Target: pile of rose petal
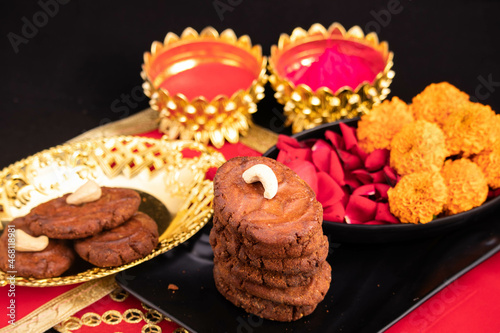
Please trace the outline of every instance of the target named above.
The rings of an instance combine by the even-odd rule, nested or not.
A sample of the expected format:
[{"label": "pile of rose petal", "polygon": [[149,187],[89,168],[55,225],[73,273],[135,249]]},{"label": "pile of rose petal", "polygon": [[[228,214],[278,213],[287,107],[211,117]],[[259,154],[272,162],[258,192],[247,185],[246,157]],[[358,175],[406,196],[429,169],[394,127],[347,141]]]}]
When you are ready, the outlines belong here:
[{"label": "pile of rose petal", "polygon": [[299,142],[295,139],[281,134],[276,145],[279,150],[278,161],[286,165],[296,172],[317,194],[317,200],[322,204],[324,212],[324,219],[328,221],[353,224],[392,224],[401,222],[389,211],[387,191],[390,187],[396,184],[399,179],[395,172],[389,165],[389,149],[377,149],[367,155],[359,146],[356,137],[356,129],[340,122],[341,134],[330,131],[325,131],[325,139],[312,139]]}]

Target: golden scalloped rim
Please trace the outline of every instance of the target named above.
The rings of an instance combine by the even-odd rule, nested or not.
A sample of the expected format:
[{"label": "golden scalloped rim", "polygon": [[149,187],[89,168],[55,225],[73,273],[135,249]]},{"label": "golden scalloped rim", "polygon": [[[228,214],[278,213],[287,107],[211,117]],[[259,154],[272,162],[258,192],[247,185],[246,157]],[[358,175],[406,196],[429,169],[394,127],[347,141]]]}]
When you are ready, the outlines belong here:
[{"label": "golden scalloped rim", "polygon": [[[169,154],[164,159],[165,164],[158,169],[148,172],[148,174],[157,176],[160,171],[167,189],[173,177],[179,177],[178,169],[186,167],[197,173],[204,173],[211,167],[217,167],[225,162],[223,155],[213,149],[195,141],[172,141],[134,136],[118,136],[86,140],[53,147],[30,156],[11,165],[0,171],[0,194],[11,191],[7,187],[4,180],[10,177],[19,183],[11,186],[24,186],[41,193],[29,180],[29,176],[23,175],[36,160],[52,160],[56,165],[74,164],[74,174],[81,178],[85,174],[83,166],[88,166],[89,170],[101,170],[103,179],[116,182],[110,186],[134,187],[136,177],[144,184],[144,172],[148,171],[148,166],[153,165],[156,158],[161,158],[156,151],[146,149],[142,151],[133,148],[127,151],[128,157],[126,161],[132,158],[135,164],[131,168],[142,170],[142,174],[134,171],[129,172],[128,163],[123,163],[118,174],[109,174],[101,162],[96,159],[95,148],[105,146],[109,149],[108,154],[122,155],[124,151],[114,149],[113,143],[122,142],[132,142],[147,145],[156,145]],[[71,275],[42,279],[15,277],[15,284],[20,286],[41,287],[67,285],[89,281],[118,273],[155,257],[166,252],[190,238],[206,224],[212,215],[213,184],[211,180],[196,177],[189,187],[184,188],[182,203],[170,224],[160,237],[160,241],[156,248],[149,254],[128,264],[115,267],[104,268],[96,267]],[[16,197],[11,199],[12,204],[35,205],[35,203],[21,199],[22,194],[21,188],[16,188]],[[181,152],[184,148],[199,152],[200,156],[189,158],[183,158]],[[0,270],[0,287],[11,283],[10,275]],[[65,193],[52,193],[47,199],[55,197]],[[9,205],[4,199],[0,198],[0,205]],[[140,188],[146,192],[152,193],[150,188]],[[42,171],[40,178],[47,179],[50,175],[45,177]],[[81,154],[83,160],[76,160]],[[54,191],[60,187],[56,186]]]},{"label": "golden scalloped rim", "polygon": [[[389,51],[388,42],[379,42],[376,32],[365,34],[359,26],[354,26],[347,31],[339,22],[334,22],[328,29],[318,23],[312,25],[307,31],[299,27],[294,29],[291,35],[282,34],[278,40],[278,44],[271,47],[271,55],[269,59],[268,68],[270,72],[269,81],[275,92],[275,98],[284,106],[284,113],[287,118],[285,125],[292,125],[292,132],[296,133],[324,123],[330,122],[345,118],[353,118],[367,113],[373,105],[379,104],[390,92],[389,86],[395,74],[391,69],[393,65],[393,52]],[[279,56],[288,50],[298,45],[315,40],[327,39],[331,37],[347,39],[364,44],[380,52],[386,61],[384,69],[378,73],[373,82],[363,82],[354,89],[346,86],[339,89],[335,92],[326,87],[321,87],[315,91],[305,84],[300,84],[296,86],[288,79],[280,76],[275,65]]]},{"label": "golden scalloped rim", "polygon": [[[226,140],[231,143],[239,142],[239,135],[246,135],[249,127],[252,123],[251,115],[257,111],[256,103],[264,97],[264,86],[267,81],[266,69],[267,59],[262,53],[261,45],[252,45],[249,35],[244,35],[238,38],[232,29],[226,29],[219,34],[217,30],[212,27],[206,27],[199,33],[189,26],[179,36],[172,32],[168,32],[163,42],[153,41],[150,52],[145,52],[141,75],[144,81],[143,90],[150,99],[151,108],[160,113],[160,119],[159,130],[171,139],[191,139],[206,144],[210,141],[215,147],[220,148]],[[198,96],[189,101],[182,93],[171,95],[166,89],[154,87],[151,79],[147,74],[149,66],[164,50],[188,43],[202,40],[215,40],[235,46],[246,51],[260,63],[260,71],[257,77],[248,89],[240,89],[230,96],[220,95],[208,101],[204,96]]]}]

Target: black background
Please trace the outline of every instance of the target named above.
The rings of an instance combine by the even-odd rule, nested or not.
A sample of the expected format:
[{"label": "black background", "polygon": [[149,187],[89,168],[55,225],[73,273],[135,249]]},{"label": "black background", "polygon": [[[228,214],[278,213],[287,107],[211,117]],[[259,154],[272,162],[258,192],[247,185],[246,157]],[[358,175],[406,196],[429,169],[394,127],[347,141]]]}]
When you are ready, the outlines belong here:
[{"label": "black background", "polygon": [[[500,1],[418,1],[414,0],[340,1],[274,1],[252,0],[167,1],[94,1],[43,0],[39,1],[3,1],[0,8],[0,74],[3,81],[0,87],[0,168],[43,149],[56,145],[99,125],[131,115],[148,107],[148,100],[140,93],[142,56],[154,40],[162,40],[169,30],[179,35],[188,25],[199,31],[209,25],[220,31],[227,28],[233,28],[238,36],[248,34],[254,44],[261,44],[265,55],[269,55],[271,45],[276,43],[281,33],[291,33],[294,27],[308,28],[317,22],[327,26],[336,21],[348,28],[358,24],[365,32],[376,29],[381,40],[386,40],[394,54],[396,76],[391,86],[392,96],[398,96],[408,102],[427,85],[433,82],[448,81],[482,102],[491,105],[496,111],[500,111],[500,66],[498,48],[500,25]],[[272,93],[268,88],[266,97],[258,106],[259,110],[254,118],[256,123],[269,127],[271,118],[280,119],[281,106],[274,101]],[[123,108],[122,96],[135,94],[132,105]],[[39,24],[35,31],[27,29],[27,22]],[[14,38],[23,38],[23,43],[15,45]],[[52,13],[42,14],[46,6]]]}]

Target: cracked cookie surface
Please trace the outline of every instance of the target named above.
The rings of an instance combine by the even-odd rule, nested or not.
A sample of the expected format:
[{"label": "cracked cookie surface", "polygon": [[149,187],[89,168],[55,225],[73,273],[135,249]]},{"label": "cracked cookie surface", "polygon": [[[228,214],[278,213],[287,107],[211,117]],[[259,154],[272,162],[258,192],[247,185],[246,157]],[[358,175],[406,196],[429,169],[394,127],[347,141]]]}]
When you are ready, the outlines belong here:
[{"label": "cracked cookie surface", "polygon": [[30,222],[29,228],[35,236],[42,235],[46,235],[50,238],[61,239],[79,239],[94,235],[102,231],[113,228],[125,222],[137,211],[141,201],[140,195],[135,191],[130,189],[118,188],[102,187],[102,195],[98,200],[80,205],[70,205],[65,202],[70,193],[60,197],[41,204],[31,210],[27,217]]},{"label": "cracked cookie surface", "polygon": [[300,274],[311,275],[316,273],[321,262],[325,261],[328,254],[329,246],[327,236],[321,234],[321,242],[314,248],[314,252],[308,255],[300,257],[293,257],[277,258],[262,256],[254,252],[253,248],[249,248],[231,238],[225,233],[217,233],[213,228],[210,236],[210,240],[215,256],[228,259],[233,257],[237,258],[242,262],[257,269],[261,269],[284,274]]},{"label": "cracked cookie surface", "polygon": [[216,287],[218,290],[224,297],[235,305],[241,307],[246,311],[266,319],[287,322],[299,319],[313,312],[317,306],[317,303],[308,305],[292,305],[280,302],[276,302],[263,298],[255,296],[229,283],[225,276],[219,270],[216,265],[214,268],[214,279]]},{"label": "cracked cookie surface", "polygon": [[[311,188],[290,169],[277,161],[263,157],[236,157],[228,161],[219,168],[214,179],[214,203],[213,226],[210,233],[209,240],[214,253],[214,266],[213,271],[215,284],[218,290],[227,300],[249,312],[263,318],[279,321],[292,321],[312,313],[325,296],[331,284],[331,267],[326,260],[329,248],[328,238],[323,234],[322,224],[323,220],[322,208]],[[241,174],[256,164],[264,164],[272,169],[278,182],[278,191],[272,199],[265,199],[264,188],[260,182],[247,184]]]},{"label": "cracked cookie surface", "polygon": [[[308,242],[310,238],[322,229],[322,208],[313,191],[294,171],[274,160],[262,156],[258,157],[234,157],[219,168],[214,179],[214,210],[219,222],[225,225],[229,229],[247,239],[252,243],[279,245],[300,244]],[[264,198],[263,194],[264,190],[262,184],[258,182],[247,184],[241,176],[244,171],[256,164],[264,164],[270,167],[275,174],[278,182],[278,191],[275,197],[271,200]]]},{"label": "cracked cookie surface", "polygon": [[[0,268],[5,272],[12,271],[16,271],[16,275],[28,278],[34,278],[41,279],[59,276],[69,269],[75,258],[75,254],[72,247],[64,240],[49,239],[49,244],[44,250],[36,252],[26,252],[16,251],[13,263],[14,267],[9,266],[8,247],[8,233],[6,228],[0,238]],[[14,219],[8,225],[14,225],[16,229],[22,230],[33,236],[33,234],[28,227],[28,221],[23,217]]]},{"label": "cracked cookie surface", "polygon": [[137,259],[144,257],[154,249],[158,243],[158,228],[156,222],[146,214],[141,212],[136,212],[129,220],[117,227],[110,230],[104,231],[94,236],[81,240],[76,240],[74,246],[77,253],[85,260],[96,266],[103,267],[118,266],[129,263]]}]

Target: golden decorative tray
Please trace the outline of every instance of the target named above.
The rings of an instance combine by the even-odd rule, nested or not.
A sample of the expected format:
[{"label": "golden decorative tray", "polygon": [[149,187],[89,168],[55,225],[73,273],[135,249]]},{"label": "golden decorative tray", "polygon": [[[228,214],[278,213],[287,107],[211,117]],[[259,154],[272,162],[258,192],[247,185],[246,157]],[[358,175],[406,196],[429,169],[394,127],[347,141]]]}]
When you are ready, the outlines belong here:
[{"label": "golden decorative tray", "polygon": [[[4,224],[16,217],[26,215],[34,206],[73,191],[88,180],[92,179],[102,186],[133,188],[140,193],[143,201],[139,209],[149,214],[157,221],[160,235],[160,242],[153,252],[143,258],[122,266],[106,268],[95,267],[83,261],[75,261],[75,265],[61,277],[42,279],[15,277],[16,285],[40,287],[65,285],[83,282],[114,274],[146,261],[167,251],[188,239],[207,223],[212,214],[213,183],[205,177],[207,169],[219,167],[226,160],[219,152],[193,141],[172,141],[132,136],[113,137],[94,139],[58,146],[38,153],[4,168],[0,173],[0,234]],[[0,287],[10,283],[5,273],[0,270]]]}]

